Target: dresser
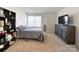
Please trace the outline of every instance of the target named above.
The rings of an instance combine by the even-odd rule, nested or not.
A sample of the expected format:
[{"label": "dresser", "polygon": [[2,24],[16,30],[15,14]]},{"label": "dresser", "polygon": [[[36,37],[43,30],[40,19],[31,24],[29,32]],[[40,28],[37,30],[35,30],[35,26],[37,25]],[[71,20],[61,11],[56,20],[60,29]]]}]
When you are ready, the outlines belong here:
[{"label": "dresser", "polygon": [[68,44],[75,44],[75,26],[69,25],[57,24],[55,24],[55,34],[61,38],[62,40]]}]

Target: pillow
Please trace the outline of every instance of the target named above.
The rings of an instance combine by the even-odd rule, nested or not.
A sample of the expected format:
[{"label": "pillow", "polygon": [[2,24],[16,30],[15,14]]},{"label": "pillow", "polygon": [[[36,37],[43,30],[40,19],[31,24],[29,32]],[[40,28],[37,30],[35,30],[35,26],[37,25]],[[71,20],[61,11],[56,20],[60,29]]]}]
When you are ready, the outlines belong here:
[{"label": "pillow", "polygon": [[18,31],[20,30],[16,28],[16,31]]},{"label": "pillow", "polygon": [[18,29],[16,30],[23,31],[26,27],[21,25],[15,29]]}]

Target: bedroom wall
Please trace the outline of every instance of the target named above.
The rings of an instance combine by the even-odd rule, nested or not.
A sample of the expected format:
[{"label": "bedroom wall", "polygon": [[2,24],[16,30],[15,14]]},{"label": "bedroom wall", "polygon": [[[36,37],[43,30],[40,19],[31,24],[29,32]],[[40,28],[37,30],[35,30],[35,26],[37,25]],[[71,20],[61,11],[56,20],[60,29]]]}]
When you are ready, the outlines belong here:
[{"label": "bedroom wall", "polygon": [[55,32],[55,28],[56,20],[56,13],[46,13],[44,14],[43,15],[43,26],[45,23],[46,27],[46,32],[53,33]]},{"label": "bedroom wall", "polygon": [[16,26],[23,25],[27,24],[26,23],[25,19],[26,21],[27,17],[26,19],[26,13],[22,11],[19,7],[3,7],[6,9],[16,12]]},{"label": "bedroom wall", "polygon": [[[63,15],[68,14],[70,18],[71,21],[72,19],[72,22],[73,20],[72,25],[76,26],[76,45],[79,49],[79,8],[77,7],[68,7],[66,8],[65,8],[57,13],[57,17]],[[57,24],[58,19],[56,22]]]}]

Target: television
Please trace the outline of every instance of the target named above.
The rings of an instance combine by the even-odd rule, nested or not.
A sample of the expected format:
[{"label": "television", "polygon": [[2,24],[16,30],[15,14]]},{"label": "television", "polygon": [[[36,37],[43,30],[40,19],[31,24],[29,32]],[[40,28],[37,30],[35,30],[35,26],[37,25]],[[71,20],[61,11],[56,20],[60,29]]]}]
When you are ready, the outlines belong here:
[{"label": "television", "polygon": [[62,15],[64,16],[59,16],[58,19],[58,24],[69,24],[69,16],[67,15]]}]

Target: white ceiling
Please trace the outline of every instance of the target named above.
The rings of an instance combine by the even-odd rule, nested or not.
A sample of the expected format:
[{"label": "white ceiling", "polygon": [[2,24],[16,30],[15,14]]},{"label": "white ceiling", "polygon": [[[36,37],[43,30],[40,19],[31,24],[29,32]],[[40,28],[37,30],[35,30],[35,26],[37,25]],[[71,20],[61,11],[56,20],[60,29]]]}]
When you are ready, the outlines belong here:
[{"label": "white ceiling", "polygon": [[65,7],[22,7],[22,10],[26,12],[27,13],[46,13],[57,12]]}]

